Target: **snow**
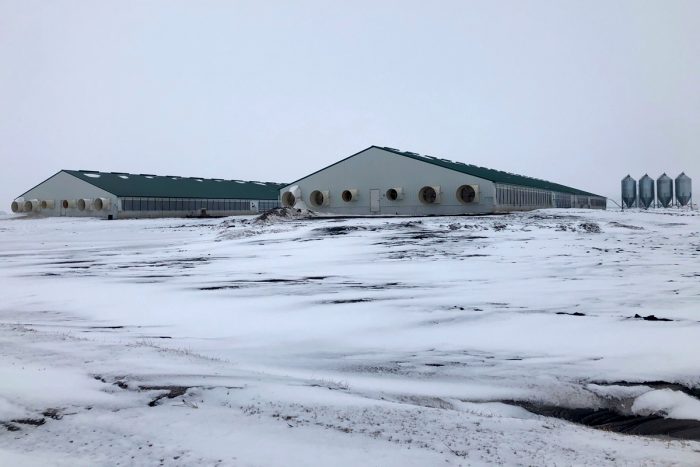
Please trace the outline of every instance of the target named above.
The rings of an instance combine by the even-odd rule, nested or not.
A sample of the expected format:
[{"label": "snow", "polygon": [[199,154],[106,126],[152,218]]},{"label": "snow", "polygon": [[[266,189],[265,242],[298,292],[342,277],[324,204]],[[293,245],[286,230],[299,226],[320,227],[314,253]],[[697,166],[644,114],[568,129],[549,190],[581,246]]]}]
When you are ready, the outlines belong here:
[{"label": "snow", "polygon": [[[622,407],[630,414],[700,419],[699,401],[677,388],[700,386],[698,298],[700,289],[700,214],[688,211],[624,211],[546,210],[503,216],[401,219],[311,219],[270,217],[262,223],[249,218],[128,220],[7,218],[0,221],[0,422],[15,425],[20,431],[0,431],[0,465],[112,465],[117,458],[130,465],[227,465],[490,465],[494,464],[693,465],[700,463],[700,443],[615,434],[533,414],[507,401],[522,401],[567,407]],[[39,427],[11,421],[23,419],[45,419]],[[168,399],[172,387],[184,388]],[[670,319],[662,322],[634,316]]]},{"label": "snow", "polygon": [[88,460],[78,459],[74,456],[57,455],[53,453],[23,452],[16,452],[0,448],[0,460],[2,460],[4,465],[12,466],[35,467],[44,467],[49,465],[53,466],[70,467],[88,467],[91,465]]},{"label": "snow", "polygon": [[647,392],[636,398],[632,406],[632,412],[641,415],[660,415],[673,418],[682,419],[691,419],[700,420],[700,401],[682,392],[676,391],[669,389],[661,389]]},{"label": "snow", "polygon": [[[4,358],[0,365],[0,381],[12,381],[13,396],[19,400],[14,403],[25,406],[38,405],[42,407],[55,407],[81,403],[93,404],[98,403],[108,404],[116,398],[103,391],[104,386],[77,368],[60,368],[41,365],[34,365],[12,358]],[[4,419],[13,418],[5,416]]]}]

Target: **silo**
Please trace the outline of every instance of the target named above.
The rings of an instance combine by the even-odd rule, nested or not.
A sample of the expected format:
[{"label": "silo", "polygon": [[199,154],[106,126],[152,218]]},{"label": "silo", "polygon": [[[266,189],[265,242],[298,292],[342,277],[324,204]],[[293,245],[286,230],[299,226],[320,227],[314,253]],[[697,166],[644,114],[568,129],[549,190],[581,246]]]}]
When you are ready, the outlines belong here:
[{"label": "silo", "polygon": [[646,174],[640,178],[638,186],[639,186],[639,200],[640,206],[646,209],[651,206],[655,198],[655,193],[654,180]]},{"label": "silo", "polygon": [[675,180],[675,187],[676,199],[679,205],[683,206],[687,205],[690,200],[692,196],[692,179],[683,173],[681,173]]},{"label": "silo", "polygon": [[658,202],[665,208],[671,204],[673,200],[673,180],[664,173],[656,180],[657,198]]},{"label": "silo", "polygon": [[622,201],[624,205],[628,208],[633,207],[636,200],[637,194],[637,184],[636,180],[629,175],[622,179],[621,184]]}]

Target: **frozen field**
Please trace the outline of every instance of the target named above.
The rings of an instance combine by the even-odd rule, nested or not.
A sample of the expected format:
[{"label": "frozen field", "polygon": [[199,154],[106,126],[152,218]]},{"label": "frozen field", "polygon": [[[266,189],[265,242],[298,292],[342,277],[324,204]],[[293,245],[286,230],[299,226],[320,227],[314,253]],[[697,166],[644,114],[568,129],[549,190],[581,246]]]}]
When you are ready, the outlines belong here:
[{"label": "frozen field", "polygon": [[700,317],[700,214],[679,211],[633,212],[550,210],[504,216],[408,219],[303,220],[299,219],[132,220],[106,221],[83,219],[0,219],[0,465],[379,465],[700,465]]}]

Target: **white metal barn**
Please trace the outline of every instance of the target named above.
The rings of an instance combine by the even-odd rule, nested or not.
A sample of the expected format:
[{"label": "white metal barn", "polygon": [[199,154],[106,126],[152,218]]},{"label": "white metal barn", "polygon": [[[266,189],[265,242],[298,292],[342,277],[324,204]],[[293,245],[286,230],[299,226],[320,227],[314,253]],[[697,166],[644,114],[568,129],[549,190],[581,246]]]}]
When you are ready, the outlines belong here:
[{"label": "white metal barn", "polygon": [[279,206],[278,195],[281,184],[264,182],[139,174],[77,170],[62,170],[23,194],[12,202],[12,211],[42,216],[98,217],[110,219],[142,217],[172,217],[225,216],[241,214],[253,214]]},{"label": "white metal barn", "polygon": [[403,215],[411,216],[481,214],[545,208],[579,208],[606,209],[606,198],[580,190],[551,182],[420,154],[383,147],[372,146],[349,157],[300,179],[282,188],[280,194],[283,206],[309,209],[326,215],[377,216]]}]

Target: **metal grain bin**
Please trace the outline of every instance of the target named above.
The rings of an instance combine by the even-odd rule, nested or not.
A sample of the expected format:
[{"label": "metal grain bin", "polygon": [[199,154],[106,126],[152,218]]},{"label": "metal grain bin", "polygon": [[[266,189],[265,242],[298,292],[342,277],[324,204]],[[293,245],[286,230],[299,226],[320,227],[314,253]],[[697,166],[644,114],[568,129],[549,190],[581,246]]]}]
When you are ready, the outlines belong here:
[{"label": "metal grain bin", "polygon": [[687,205],[690,200],[692,196],[692,179],[683,173],[681,173],[675,180],[675,187],[676,199],[679,205],[683,206]]},{"label": "metal grain bin", "polygon": [[633,207],[637,197],[637,184],[636,180],[629,175],[622,179],[621,184],[622,201],[624,205],[628,208]]},{"label": "metal grain bin", "polygon": [[665,208],[666,208],[672,203],[673,199],[673,180],[664,173],[657,179],[656,183],[657,199],[660,204]]},{"label": "metal grain bin", "polygon": [[651,206],[655,198],[655,184],[653,179],[646,174],[640,178],[638,186],[639,190],[639,200],[640,206],[646,209]]}]

